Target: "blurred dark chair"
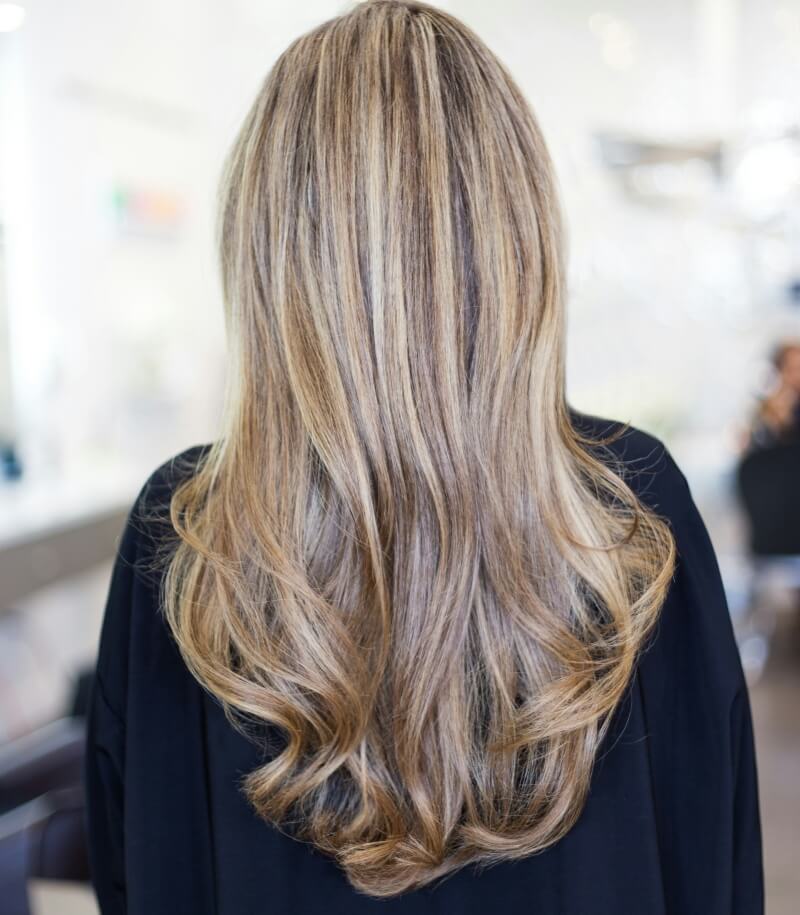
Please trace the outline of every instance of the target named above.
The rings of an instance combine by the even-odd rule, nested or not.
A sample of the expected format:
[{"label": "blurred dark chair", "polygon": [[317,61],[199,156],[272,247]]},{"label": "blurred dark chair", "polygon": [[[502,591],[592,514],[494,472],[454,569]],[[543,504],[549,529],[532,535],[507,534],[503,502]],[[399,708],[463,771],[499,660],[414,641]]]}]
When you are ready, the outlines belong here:
[{"label": "blurred dark chair", "polygon": [[[34,732],[0,747],[0,911],[5,915],[30,915],[28,881],[33,878],[88,882],[89,876],[84,814],[85,808],[82,775],[84,757],[85,721],[82,716],[61,718]],[[84,711],[90,683],[85,674],[77,682],[71,702],[71,711]]]},{"label": "blurred dark chair", "polygon": [[77,786],[51,791],[0,817],[0,907],[4,915],[30,915],[28,883],[32,878],[74,881],[88,881],[89,875],[84,817],[85,803],[82,789]]},{"label": "blurred dark chair", "polygon": [[0,814],[26,803],[49,791],[81,783],[85,728],[83,718],[68,717],[59,719],[17,739],[0,746]]},{"label": "blurred dark chair", "polygon": [[752,572],[749,590],[748,611],[738,636],[744,664],[751,676],[759,677],[770,655],[779,607],[788,605],[797,608],[800,591],[800,442],[794,441],[760,448],[747,453],[741,460],[736,471],[736,489],[748,522]]},{"label": "blurred dark chair", "polygon": [[800,442],[793,442],[754,450],[742,458],[737,471],[737,482],[739,494],[749,522],[751,552],[757,557],[800,556]]}]

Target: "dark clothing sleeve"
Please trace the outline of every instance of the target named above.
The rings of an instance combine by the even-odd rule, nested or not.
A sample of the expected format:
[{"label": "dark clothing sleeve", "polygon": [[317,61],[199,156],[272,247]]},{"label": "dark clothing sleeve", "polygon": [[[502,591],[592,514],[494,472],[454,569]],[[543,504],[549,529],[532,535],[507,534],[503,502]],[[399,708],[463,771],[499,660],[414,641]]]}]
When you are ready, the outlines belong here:
[{"label": "dark clothing sleeve", "polygon": [[665,508],[668,502],[678,555],[675,575],[659,622],[654,645],[643,659],[641,671],[645,687],[663,859],[666,865],[665,890],[667,912],[724,912],[739,915],[762,915],[764,908],[762,849],[754,737],[747,686],[742,668],[717,557],[705,524],[682,472],[667,451],[665,481],[673,481],[661,491]]},{"label": "dark clothing sleeve", "polygon": [[152,915],[158,910],[151,900],[171,885],[178,903],[171,905],[171,915],[186,911],[198,915],[205,910],[196,901],[205,894],[206,880],[196,873],[187,887],[181,884],[175,859],[198,864],[200,842],[193,811],[204,809],[205,789],[195,772],[202,770],[203,750],[198,739],[196,686],[181,660],[160,612],[160,590],[163,567],[161,550],[170,538],[169,503],[176,485],[194,468],[206,447],[192,447],[155,470],[145,482],[134,501],[119,542],[110,579],[87,718],[86,760],[84,769],[90,873],[102,915],[143,912]]},{"label": "dark clothing sleeve", "polygon": [[750,704],[747,690],[743,688],[739,691],[733,705],[731,726],[734,781],[733,810],[733,836],[732,840],[734,881],[733,894],[734,915],[761,915],[764,910],[764,893],[762,865],[762,848],[756,762]]},{"label": "dark clothing sleeve", "polygon": [[102,915],[115,915],[126,912],[126,882],[124,829],[125,815],[124,793],[126,734],[125,720],[128,662],[128,632],[138,553],[138,517],[141,493],[127,520],[115,558],[106,603],[98,656],[87,719],[87,742],[84,774],[87,809],[87,827],[91,876]]},{"label": "dark clothing sleeve", "polygon": [[104,696],[101,683],[95,679],[89,717],[87,754],[85,775],[91,876],[101,912],[105,915],[126,912],[123,822],[124,818],[123,786],[124,772],[124,723],[110,707]]},{"label": "dark clothing sleeve", "polygon": [[[696,612],[710,614],[709,624],[713,629],[713,639],[710,643],[711,654],[716,656],[716,664],[709,666],[720,679],[721,690],[728,684],[733,684],[733,695],[729,705],[730,760],[730,844],[732,880],[732,912],[736,915],[762,915],[764,910],[763,857],[754,733],[748,689],[742,667],[717,557],[704,521],[690,493],[687,512],[688,538],[683,541],[684,561],[693,566],[689,576],[701,587],[694,593]],[[689,487],[681,471],[688,492]]]}]

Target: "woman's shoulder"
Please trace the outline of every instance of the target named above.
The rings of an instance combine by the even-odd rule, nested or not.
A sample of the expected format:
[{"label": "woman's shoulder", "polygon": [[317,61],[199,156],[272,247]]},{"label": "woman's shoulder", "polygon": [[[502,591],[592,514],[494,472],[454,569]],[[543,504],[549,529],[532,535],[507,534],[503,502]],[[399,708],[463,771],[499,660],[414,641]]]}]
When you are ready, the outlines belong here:
[{"label": "woman's shoulder", "polygon": [[[171,530],[169,510],[171,494],[179,483],[195,470],[200,460],[209,451],[210,445],[197,445],[180,452],[161,464],[149,474],[134,500],[116,547],[110,582],[105,605],[96,672],[96,681],[106,707],[118,720],[124,718],[127,705],[128,682],[131,665],[138,665],[140,656],[153,657],[152,645],[165,646],[165,631],[158,609],[160,580],[164,567]],[[146,651],[141,649],[144,644],[150,646]]]},{"label": "woman's shoulder", "polygon": [[134,498],[121,534],[116,555],[116,564],[129,567],[134,574],[131,584],[135,581],[157,590],[175,536],[170,515],[172,495],[178,486],[196,472],[201,462],[211,449],[212,444],[197,444],[175,454],[157,466],[145,479]]},{"label": "woman's shoulder", "polygon": [[195,473],[199,465],[212,448],[211,443],[193,445],[174,455],[156,467],[145,480],[136,499],[134,507],[139,507],[143,510],[156,508],[168,498],[179,484]]},{"label": "woman's shoulder", "polygon": [[646,654],[642,669],[661,684],[660,693],[666,694],[668,682],[672,690],[705,691],[715,711],[726,715],[732,699],[745,685],[717,555],[704,520],[685,476],[668,449],[659,438],[625,423],[580,413],[575,419],[577,429],[589,438],[604,442],[594,446],[612,462],[640,499],[669,523],[675,539],[676,566],[651,649]]},{"label": "woman's shoulder", "polygon": [[569,408],[573,428],[581,435],[583,445],[597,458],[610,466],[627,484],[644,504],[674,523],[684,519],[694,509],[691,491],[687,479],[669,449],[661,439],[627,422],[586,413]]},{"label": "woman's shoulder", "polygon": [[178,486],[197,472],[198,468],[213,446],[210,443],[193,445],[172,456],[160,464],[146,477],[135,498],[128,519],[128,526],[136,536],[146,539],[152,539],[157,537],[162,526],[169,526],[169,508],[172,495]]}]

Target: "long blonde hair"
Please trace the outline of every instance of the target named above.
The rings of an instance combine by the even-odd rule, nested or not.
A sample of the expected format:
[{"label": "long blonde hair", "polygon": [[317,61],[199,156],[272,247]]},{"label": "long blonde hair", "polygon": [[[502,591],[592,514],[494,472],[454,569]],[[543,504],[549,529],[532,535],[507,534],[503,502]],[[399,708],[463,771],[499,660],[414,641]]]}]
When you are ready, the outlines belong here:
[{"label": "long blonde hair", "polygon": [[372,896],[390,896],[422,886],[467,864],[524,857],[555,842],[573,825],[585,801],[594,759],[666,594],[676,554],[669,525],[638,500],[620,469],[599,458],[569,418],[564,379],[565,299],[562,232],[552,165],[535,119],[514,81],[485,45],[457,19],[421,3],[372,0],[295,40],[274,65],[241,129],[225,170],[220,239],[232,367],[224,432],[171,498],[171,519],[178,536],[163,583],[165,613],[187,665],[237,726],[280,733],[284,744],[245,780],[246,795],[264,819],[334,856],[355,888]]}]

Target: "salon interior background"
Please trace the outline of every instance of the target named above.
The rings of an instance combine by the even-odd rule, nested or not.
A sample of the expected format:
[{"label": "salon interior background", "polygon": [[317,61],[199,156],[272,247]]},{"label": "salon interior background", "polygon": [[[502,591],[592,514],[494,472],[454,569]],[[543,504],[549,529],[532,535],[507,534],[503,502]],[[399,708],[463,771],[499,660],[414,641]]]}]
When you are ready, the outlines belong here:
[{"label": "salon interior background", "polygon": [[[292,38],[343,8],[338,2],[257,0],[31,0],[0,4],[0,454],[4,480],[0,482],[0,745],[30,732],[60,714],[78,668],[92,661],[116,526],[147,473],[167,456],[216,434],[224,372],[223,322],[214,243],[215,190],[224,152],[269,65]],[[748,574],[743,521],[732,495],[732,475],[748,415],[769,377],[768,353],[774,340],[800,333],[800,0],[492,0],[452,0],[438,3],[471,24],[508,65],[534,106],[557,163],[570,236],[569,399],[578,408],[632,422],[663,437],[684,469],[713,535],[734,614],[746,612]],[[767,861],[776,891],[800,900],[800,882],[787,862],[781,823],[799,812],[783,794],[767,805],[776,851]],[[800,769],[800,739],[796,728],[781,729],[776,767]],[[748,665],[759,675],[767,656],[759,640],[748,642]],[[771,694],[764,715],[781,702]],[[790,705],[800,688],[791,680]]]}]

